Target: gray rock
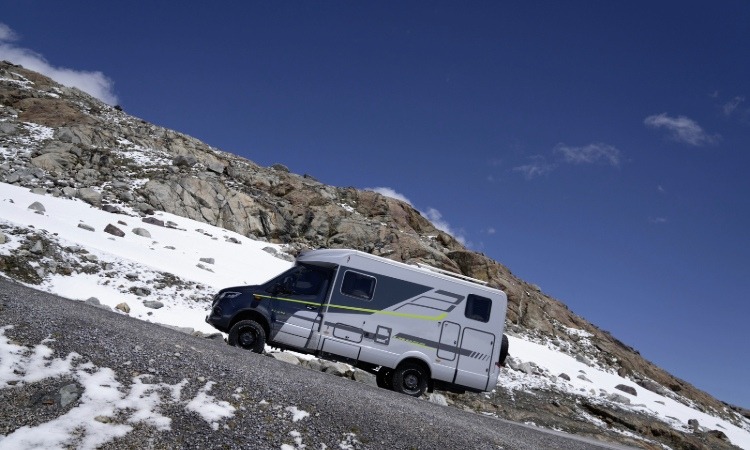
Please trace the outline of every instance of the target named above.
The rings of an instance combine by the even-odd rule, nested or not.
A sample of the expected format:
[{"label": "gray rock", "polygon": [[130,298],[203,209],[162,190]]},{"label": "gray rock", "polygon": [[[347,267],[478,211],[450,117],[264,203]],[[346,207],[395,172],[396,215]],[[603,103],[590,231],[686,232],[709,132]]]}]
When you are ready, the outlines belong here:
[{"label": "gray rock", "polygon": [[162,324],[162,326],[182,333],[190,335],[194,335],[195,331],[193,328],[189,327],[182,327],[165,324]]},{"label": "gray rock", "polygon": [[264,247],[262,250],[272,255],[276,255],[278,252],[276,248],[268,246],[269,247]]},{"label": "gray rock", "polygon": [[173,159],[172,164],[178,167],[192,167],[196,165],[198,161],[194,156],[190,155],[179,155]]},{"label": "gray rock", "polygon": [[202,262],[209,264],[215,264],[215,259],[213,258],[207,257],[203,257],[199,259]]},{"label": "gray rock", "polygon": [[76,189],[72,187],[63,187],[62,189],[62,193],[65,197],[74,198],[77,196],[77,189]]},{"label": "gray rock", "polygon": [[30,190],[31,193],[38,195],[46,195],[47,193],[47,189],[39,187],[38,187]]},{"label": "gray rock", "polygon": [[78,157],[71,153],[46,153],[31,159],[31,164],[38,168],[42,169],[48,172],[65,172],[72,168],[74,168],[78,162]]},{"label": "gray rock", "polygon": [[131,231],[136,235],[148,238],[151,238],[151,235],[149,231],[145,229],[141,228],[135,228]]},{"label": "gray rock", "polygon": [[109,204],[106,204],[101,207],[102,210],[106,212],[117,214],[122,213],[122,211],[117,206]]},{"label": "gray rock", "polygon": [[38,213],[42,213],[46,212],[46,207],[45,209],[44,205],[39,202],[33,202],[33,203],[29,205],[27,209],[29,209],[34,211]]},{"label": "gray rock", "polygon": [[223,173],[226,167],[226,165],[222,163],[212,161],[207,164],[207,168],[208,170],[216,173],[221,174]]},{"label": "gray rock", "polygon": [[0,122],[0,133],[7,134],[15,133],[17,125],[13,123],[4,122]]},{"label": "gray rock", "polygon": [[349,366],[343,363],[329,362],[330,361],[322,361],[323,367],[323,372],[342,377],[346,377],[350,371]]},{"label": "gray rock", "polygon": [[4,233],[0,232],[0,245],[4,244],[8,242],[8,238],[7,237]]},{"label": "gray rock", "polygon": [[155,218],[153,217],[146,217],[142,219],[142,222],[162,227],[166,226],[165,225],[163,221]]},{"label": "gray rock", "polygon": [[558,377],[563,379],[567,381],[569,381],[571,380],[570,376],[565,373],[562,373],[558,375]]},{"label": "gray rock", "polygon": [[613,393],[606,397],[610,401],[623,404],[628,405],[630,404],[630,400],[627,398],[617,393]]},{"label": "gray rock", "polygon": [[82,188],[77,191],[77,197],[89,204],[96,207],[101,207],[102,201],[102,194],[96,190],[92,188]]},{"label": "gray rock", "polygon": [[290,171],[288,167],[282,164],[278,163],[271,165],[271,169],[275,169],[274,170],[286,173],[290,173]]},{"label": "gray rock", "polygon": [[201,269],[210,272],[215,272],[212,269],[207,267],[200,263],[195,266]]},{"label": "gray rock", "polygon": [[125,235],[125,234],[122,230],[115,226],[111,224],[108,224],[105,228],[104,230],[105,232],[115,236],[122,237],[126,236]]},{"label": "gray rock", "polygon": [[37,240],[31,248],[30,251],[35,254],[40,254],[44,252],[44,247],[41,240]]},{"label": "gray rock", "polygon": [[78,228],[93,232],[95,231],[94,227],[91,226],[84,223],[79,223],[78,226]]},{"label": "gray rock", "polygon": [[614,387],[619,390],[627,393],[634,396],[637,396],[637,392],[635,388],[634,387],[622,384],[618,384],[618,385]]},{"label": "gray rock", "polygon": [[700,425],[698,420],[696,419],[689,419],[688,421],[688,425],[693,431],[694,432],[700,431]]},{"label": "gray rock", "polygon": [[650,391],[658,394],[664,396],[666,396],[668,393],[667,389],[655,382],[650,380],[638,380],[637,383],[640,386]]},{"label": "gray rock", "polygon": [[124,302],[121,303],[115,306],[115,309],[123,312],[127,314],[129,314],[130,310],[130,308],[128,304]]},{"label": "gray rock", "polygon": [[161,302],[148,300],[143,302],[143,305],[148,308],[155,309],[159,309],[163,307],[165,305]]},{"label": "gray rock", "polygon": [[72,403],[78,400],[82,392],[79,386],[75,383],[71,383],[62,387],[59,392],[60,396],[60,407],[65,408]]},{"label": "gray rock", "polygon": [[429,394],[429,396],[428,401],[442,406],[448,406],[448,403],[446,397],[441,394],[435,393],[434,392]]},{"label": "gray rock", "polygon": [[368,372],[355,368],[352,377],[353,380],[359,382],[373,386],[377,386],[376,380],[374,375]]},{"label": "gray rock", "polygon": [[[579,374],[577,377],[577,378],[587,382],[591,383],[593,382],[589,379],[583,374]],[[615,395],[617,395],[616,393]]]},{"label": "gray rock", "polygon": [[300,365],[300,359],[295,356],[289,353],[285,352],[274,352],[269,354],[272,358],[291,364],[296,365]]},{"label": "gray rock", "polygon": [[94,306],[98,306],[101,305],[101,304],[98,298],[94,297],[90,297],[84,302],[86,303]]}]

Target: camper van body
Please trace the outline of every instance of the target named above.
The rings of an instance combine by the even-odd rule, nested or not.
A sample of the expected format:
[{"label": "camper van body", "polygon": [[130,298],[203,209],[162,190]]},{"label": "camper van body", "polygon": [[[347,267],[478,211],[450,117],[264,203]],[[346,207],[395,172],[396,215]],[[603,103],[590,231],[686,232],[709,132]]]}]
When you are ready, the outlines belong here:
[{"label": "camper van body", "polygon": [[[226,288],[215,295],[207,321],[221,331],[229,333],[229,343],[263,351],[256,340],[260,338],[272,346],[344,361],[377,374],[379,386],[393,388],[393,376],[408,377],[403,367],[419,369],[412,372],[426,377],[426,387],[461,391],[491,391],[497,380],[507,302],[505,293],[473,281],[351,250],[327,249],[310,251],[298,257],[294,267],[261,285]],[[242,324],[250,326],[250,336],[243,335]],[[404,393],[420,394],[425,390],[413,385],[417,389]],[[263,328],[262,337],[251,321]]]}]

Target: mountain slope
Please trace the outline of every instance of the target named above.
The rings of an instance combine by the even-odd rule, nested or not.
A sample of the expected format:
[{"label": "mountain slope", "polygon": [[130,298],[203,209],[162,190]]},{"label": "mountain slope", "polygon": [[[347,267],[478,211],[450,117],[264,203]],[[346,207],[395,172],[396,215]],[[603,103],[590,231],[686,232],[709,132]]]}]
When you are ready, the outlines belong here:
[{"label": "mountain slope", "polygon": [[[617,375],[625,381],[672,400],[678,401],[749,430],[748,412],[728,406],[643,359],[638,352],[571,312],[565,305],[513,275],[505,266],[481,254],[469,251],[451,236],[438,230],[408,204],[372,192],[323,185],[311,177],[293,174],[280,164],[265,168],[239,157],[215,149],[192,138],[147,123],[108,106],[75,89],[66,88],[39,74],[2,62],[0,70],[0,180],[50,196],[77,198],[110,214],[124,213],[152,217],[155,211],[162,211],[237,233],[237,237],[283,245],[291,255],[303,248],[350,247],[405,262],[419,261],[488,281],[490,285],[505,290],[509,295],[508,333],[552,347],[577,359],[587,366]],[[568,393],[557,402],[574,412],[583,409],[613,427],[627,429],[647,439],[678,447],[707,445],[700,433],[668,432],[673,426],[667,423],[663,429],[650,427],[647,419],[625,418],[616,401],[600,405],[580,406]],[[459,403],[480,402],[471,407],[513,418],[548,417],[549,426],[573,426],[553,419],[566,410],[546,410],[539,405],[550,403],[547,397],[535,400],[532,395],[523,401],[510,401],[500,410],[487,399],[469,396],[453,400]],[[50,271],[40,274],[36,267],[12,254],[0,256],[0,271],[31,284],[43,284]],[[511,353],[519,367],[529,360],[512,346]],[[539,379],[557,375],[531,370],[528,376]],[[554,384],[541,388],[555,396],[558,391]],[[511,389],[505,395],[526,396]]]}]

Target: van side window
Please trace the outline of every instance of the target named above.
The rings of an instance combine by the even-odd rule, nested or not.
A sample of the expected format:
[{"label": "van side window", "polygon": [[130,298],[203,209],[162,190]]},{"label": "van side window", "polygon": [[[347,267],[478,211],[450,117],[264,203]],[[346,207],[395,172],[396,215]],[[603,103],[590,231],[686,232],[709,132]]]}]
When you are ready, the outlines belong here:
[{"label": "van side window", "polygon": [[354,297],[367,301],[371,300],[373,297],[376,281],[374,277],[351,271],[346,271],[343,280],[341,288],[341,292],[346,295]]},{"label": "van side window", "polygon": [[487,323],[490,318],[492,302],[491,299],[472,294],[469,294],[467,300],[465,312],[465,316],[470,319]]}]

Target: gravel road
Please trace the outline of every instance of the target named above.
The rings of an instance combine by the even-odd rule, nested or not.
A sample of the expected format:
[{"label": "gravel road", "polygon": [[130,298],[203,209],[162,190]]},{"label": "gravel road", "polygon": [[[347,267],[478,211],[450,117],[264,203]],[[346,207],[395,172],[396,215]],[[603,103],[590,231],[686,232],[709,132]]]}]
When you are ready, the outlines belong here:
[{"label": "gravel road", "polygon": [[[28,288],[0,278],[0,327],[13,325],[4,332],[14,345],[38,346],[42,343],[53,350],[55,358],[64,358],[73,351],[81,356],[75,362],[91,374],[102,368],[113,369],[121,392],[132,391],[138,382],[183,386],[176,399],[162,393],[157,413],[172,420],[167,429],[142,421],[128,421],[135,413],[127,409],[95,419],[107,425],[127,427],[127,434],[108,440],[101,448],[150,448],[339,449],[580,449],[623,448],[462,411],[296,366],[228,346],[222,342],[190,336],[170,329]],[[9,435],[23,426],[35,427],[70,412],[85,400],[86,394],[64,406],[60,399],[62,387],[81,382],[69,375],[32,382],[20,382],[0,389],[0,435]],[[234,413],[211,423],[185,405],[204,394],[211,395],[216,403],[227,402]],[[310,415],[300,419],[295,422],[294,411],[304,411]],[[85,437],[77,436],[73,446],[84,446]]]}]

